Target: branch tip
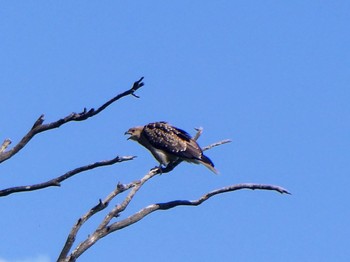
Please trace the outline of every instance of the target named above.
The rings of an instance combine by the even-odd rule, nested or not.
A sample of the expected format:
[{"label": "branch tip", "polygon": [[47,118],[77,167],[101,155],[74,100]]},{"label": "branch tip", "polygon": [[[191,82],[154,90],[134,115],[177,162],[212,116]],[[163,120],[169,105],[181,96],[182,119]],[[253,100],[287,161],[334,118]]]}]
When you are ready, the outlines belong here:
[{"label": "branch tip", "polygon": [[131,93],[130,94],[135,97],[138,98],[140,98],[140,96],[136,95],[135,92],[140,88],[145,85],[144,84],[142,81],[144,78],[145,77],[141,77],[138,81],[135,81],[131,89]]},{"label": "branch tip", "polygon": [[2,144],[0,149],[0,153],[4,152],[6,149],[12,142],[11,140],[7,138],[7,139],[4,140],[3,144]]},{"label": "branch tip", "polygon": [[282,194],[286,194],[291,195],[293,194],[291,193],[285,189],[283,188],[281,188],[281,191],[278,191]]},{"label": "branch tip", "polygon": [[61,185],[62,184],[58,181],[54,181],[53,183],[52,181],[52,186],[55,186],[60,187]]},{"label": "branch tip", "polygon": [[197,128],[194,129],[197,131],[197,132],[193,139],[195,140],[199,140],[198,139],[203,132],[203,128],[201,127]]},{"label": "branch tip", "polygon": [[141,97],[135,94],[134,93],[133,91],[131,94],[131,95],[137,98],[139,98]]},{"label": "branch tip", "polygon": [[87,114],[93,114],[95,111],[94,107],[93,109],[92,107],[88,112]]},{"label": "branch tip", "polygon": [[99,203],[91,209],[93,211],[91,212],[96,212],[102,210],[105,206],[105,205],[101,199],[99,199]]},{"label": "branch tip", "polygon": [[207,146],[201,149],[204,151],[208,150],[214,147],[228,143],[232,142],[233,141],[229,139],[225,139],[225,140],[220,141]]},{"label": "branch tip", "polygon": [[32,127],[31,130],[35,129],[37,126],[41,126],[44,121],[44,114],[42,114],[36,121]]},{"label": "branch tip", "polygon": [[117,188],[117,189],[121,191],[125,189],[125,185],[119,182],[118,181]]}]

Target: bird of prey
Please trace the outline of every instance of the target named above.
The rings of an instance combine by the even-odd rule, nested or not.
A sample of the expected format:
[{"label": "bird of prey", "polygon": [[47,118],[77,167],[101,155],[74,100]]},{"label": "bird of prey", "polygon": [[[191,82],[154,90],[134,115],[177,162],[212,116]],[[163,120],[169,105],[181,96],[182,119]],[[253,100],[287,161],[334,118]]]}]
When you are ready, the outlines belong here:
[{"label": "bird of prey", "polygon": [[214,173],[218,174],[218,171],[214,168],[214,164],[208,157],[204,155],[202,150],[195,140],[185,131],[170,125],[166,122],[153,122],[155,123],[150,123],[144,126],[138,126],[130,128],[125,134],[131,135],[128,139],[136,141],[150,151],[160,164],[160,166],[166,166],[180,159],[191,163],[202,164],[208,168]]}]

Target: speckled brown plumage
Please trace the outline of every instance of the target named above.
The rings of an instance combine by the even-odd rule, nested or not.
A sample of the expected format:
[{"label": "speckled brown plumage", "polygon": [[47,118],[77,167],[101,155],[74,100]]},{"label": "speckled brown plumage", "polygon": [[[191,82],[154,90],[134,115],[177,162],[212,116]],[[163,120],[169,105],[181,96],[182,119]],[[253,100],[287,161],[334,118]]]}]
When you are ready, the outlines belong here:
[{"label": "speckled brown plumage", "polygon": [[165,122],[156,122],[145,125],[131,128],[125,133],[130,135],[129,139],[134,140],[138,142],[149,150],[160,163],[162,165],[166,165],[180,158],[182,160],[193,163],[206,165],[205,166],[215,173],[218,173],[211,160],[203,154],[202,150],[197,143],[188,133],[183,130],[170,125]]}]

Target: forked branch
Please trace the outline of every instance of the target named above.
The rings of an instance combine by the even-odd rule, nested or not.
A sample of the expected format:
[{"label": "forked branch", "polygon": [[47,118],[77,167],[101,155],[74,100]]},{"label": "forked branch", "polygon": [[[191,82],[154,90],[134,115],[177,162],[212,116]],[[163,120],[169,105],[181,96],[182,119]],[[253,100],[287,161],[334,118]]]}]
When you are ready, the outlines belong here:
[{"label": "forked branch", "polygon": [[[141,179],[124,185],[120,184],[102,201],[100,200],[98,204],[81,217],[73,227],[70,233],[59,257],[57,261],[74,261],[98,241],[111,233],[133,224],[139,221],[148,215],[155,211],[162,210],[167,210],[179,206],[198,206],[213,196],[224,193],[243,189],[260,190],[271,190],[276,191],[282,194],[290,194],[287,190],[279,186],[247,183],[233,185],[217,189],[205,194],[197,200],[178,200],[162,203],[153,204],[143,208],[139,211],[128,217],[119,221],[114,222],[111,220],[119,217],[120,213],[124,211],[140,188],[149,180],[158,174],[167,173],[174,169],[181,161],[180,161],[170,167],[162,168],[156,168],[152,169]],[[93,215],[105,209],[113,198],[127,190],[131,190],[122,202],[111,209],[94,232],[90,235],[82,242],[69,254],[70,251],[73,246],[77,234],[82,225]],[[215,143],[203,148],[203,150],[207,150],[219,145],[220,145],[230,142],[230,140],[222,140],[222,141]],[[200,135],[202,130],[198,130],[196,137],[197,139]]]},{"label": "forked branch", "polygon": [[[98,204],[81,217],[73,227],[59,256],[58,261],[74,261],[83,253],[90,247],[104,236],[99,235],[106,230],[109,226],[108,225],[112,219],[118,217],[121,212],[125,210],[139,189],[150,179],[156,175],[161,173],[159,168],[151,169],[141,180],[134,181],[128,184],[122,184],[118,183],[117,187],[102,201],[100,200]],[[106,208],[110,202],[114,197],[127,190],[131,190],[125,198],[122,203],[114,207],[105,217],[97,228],[94,233],[89,236],[86,240],[79,244],[73,252],[68,256],[68,254],[72,247],[76,238],[77,233],[81,227],[90,217]]]},{"label": "forked branch", "polygon": [[[269,190],[276,191],[282,194],[290,194],[287,190],[279,186],[248,183],[243,183],[220,188],[205,194],[197,200],[178,200],[162,203],[152,204],[142,209],[130,216],[124,219],[108,225],[107,224],[113,217],[110,215],[117,215],[122,211],[120,210],[116,211],[121,206],[116,206],[114,209],[116,212],[110,212],[104,220],[104,226],[100,227],[84,241],[78,245],[76,249],[67,257],[63,256],[60,256],[59,261],[74,261],[99,240],[108,235],[118,230],[122,229],[135,223],[146,217],[148,215],[156,211],[162,210],[166,210],[180,206],[198,206],[212,197],[220,194],[244,189],[259,190]],[[77,231],[75,226],[67,240],[74,239]],[[71,241],[69,247],[65,245],[65,254],[68,254],[69,249],[73,243]],[[77,225],[81,226],[83,219],[86,215],[84,217],[78,220]],[[150,174],[149,172],[147,180],[156,174]],[[135,189],[136,186],[132,189],[137,191],[139,188]],[[133,195],[132,191],[128,196]],[[101,204],[105,209],[105,205]],[[91,209],[88,214],[92,212]]]}]

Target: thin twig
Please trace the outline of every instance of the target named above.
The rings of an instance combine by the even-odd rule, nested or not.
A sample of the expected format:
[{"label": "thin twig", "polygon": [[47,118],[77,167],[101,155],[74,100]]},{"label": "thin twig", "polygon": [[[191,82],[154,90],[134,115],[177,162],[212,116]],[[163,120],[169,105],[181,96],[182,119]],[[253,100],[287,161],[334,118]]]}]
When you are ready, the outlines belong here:
[{"label": "thin twig", "polygon": [[101,112],[111,104],[125,96],[131,95],[136,96],[134,93],[145,84],[142,82],[143,78],[142,76],[138,81],[134,82],[132,88],[116,96],[105,103],[96,110],[93,108],[87,111],[86,107],[81,113],[73,113],[63,118],[53,122],[47,124],[43,124],[44,120],[44,115],[42,115],[36,120],[31,129],[21,140],[21,141],[10,150],[5,152],[0,152],[0,163],[7,160],[13,156],[26,146],[29,141],[36,135],[42,132],[57,128],[69,122],[74,121],[82,121],[94,116]]},{"label": "thin twig", "polygon": [[198,140],[198,139],[202,133],[203,132],[203,128],[201,127],[197,128],[194,129],[197,131],[197,132],[195,136],[193,138],[194,140]]},{"label": "thin twig", "polygon": [[[157,167],[160,168],[160,173],[164,174],[167,173],[171,171],[183,161],[184,160],[179,159],[175,161],[171,163],[170,163],[165,167]],[[230,139],[226,139],[214,143],[204,147],[201,149],[204,151],[208,150],[214,147],[228,143],[232,142],[231,141]],[[194,138],[197,138],[194,140],[197,140],[201,134],[202,133],[202,129],[198,129],[196,134]]]},{"label": "thin twig", "polygon": [[228,143],[232,142],[233,141],[229,139],[225,139],[225,140],[220,141],[207,146],[202,148],[203,151],[205,151],[217,146]]},{"label": "thin twig", "polygon": [[21,192],[32,191],[41,189],[53,186],[60,186],[60,183],[65,180],[79,173],[99,167],[110,165],[114,165],[113,164],[131,160],[135,158],[135,156],[124,156],[120,157],[118,156],[110,160],[107,160],[96,162],[92,164],[87,165],[76,168],[56,178],[41,183],[30,185],[13,187],[1,190],[0,191],[0,197],[6,196],[15,193]]},{"label": "thin twig", "polygon": [[[160,171],[160,173],[164,174],[169,172],[171,171],[183,161],[184,160],[178,159],[177,160],[171,163],[170,163],[165,167],[159,167]],[[231,140],[229,139],[225,139],[227,140],[224,140],[214,143],[203,148],[202,149],[203,151],[211,149],[213,147],[217,146],[231,142]],[[196,132],[197,131],[194,137],[192,138],[197,141],[203,132],[203,128],[195,128]]]},{"label": "thin twig", "polygon": [[7,147],[11,144],[12,141],[9,139],[5,139],[2,145],[1,144],[0,153],[1,153],[5,151]]}]

